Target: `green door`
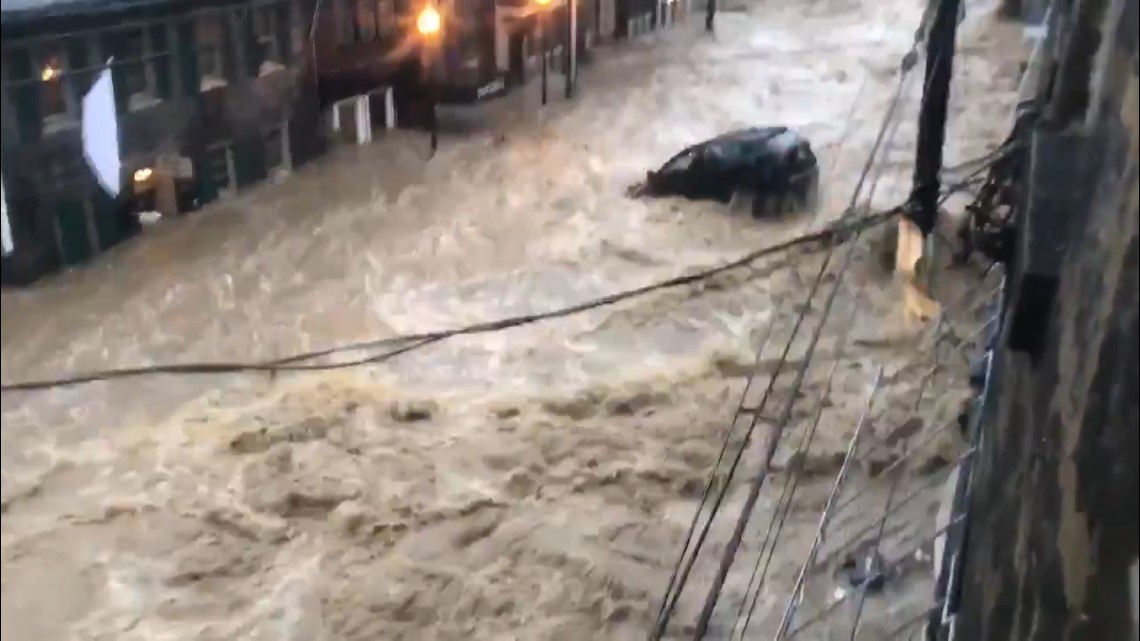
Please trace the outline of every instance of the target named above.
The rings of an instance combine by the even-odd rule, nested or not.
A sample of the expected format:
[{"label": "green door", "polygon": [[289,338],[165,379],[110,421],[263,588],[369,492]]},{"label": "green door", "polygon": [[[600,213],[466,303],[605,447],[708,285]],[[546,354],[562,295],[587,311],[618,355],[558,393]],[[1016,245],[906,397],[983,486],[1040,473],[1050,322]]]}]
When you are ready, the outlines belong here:
[{"label": "green door", "polygon": [[82,201],[60,201],[56,208],[60,242],[61,258],[64,265],[69,266],[85,262],[91,258],[94,252],[90,238],[86,212]]}]

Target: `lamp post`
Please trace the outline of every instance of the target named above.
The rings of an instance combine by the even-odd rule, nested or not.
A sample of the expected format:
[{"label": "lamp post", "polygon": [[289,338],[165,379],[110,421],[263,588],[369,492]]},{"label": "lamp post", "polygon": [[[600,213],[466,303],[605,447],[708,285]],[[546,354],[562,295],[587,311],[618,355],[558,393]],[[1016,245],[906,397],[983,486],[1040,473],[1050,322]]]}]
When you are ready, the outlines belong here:
[{"label": "lamp post", "polygon": [[565,95],[566,99],[572,98],[577,74],[577,40],[578,36],[577,9],[577,0],[567,0],[568,12],[567,22],[568,30],[568,49],[566,53],[566,60]]},{"label": "lamp post", "polygon": [[440,55],[441,37],[443,26],[442,15],[432,2],[422,8],[416,17],[416,29],[421,41],[420,53],[421,57],[420,61],[423,72],[428,95],[428,123],[430,135],[430,144],[432,153],[436,152],[438,145],[438,132],[436,116],[436,76],[438,72],[437,66]]},{"label": "lamp post", "polygon": [[544,107],[547,103],[548,87],[548,61],[547,22],[546,17],[552,0],[534,0],[535,4],[539,7],[538,15],[539,39],[541,66],[541,103]]}]

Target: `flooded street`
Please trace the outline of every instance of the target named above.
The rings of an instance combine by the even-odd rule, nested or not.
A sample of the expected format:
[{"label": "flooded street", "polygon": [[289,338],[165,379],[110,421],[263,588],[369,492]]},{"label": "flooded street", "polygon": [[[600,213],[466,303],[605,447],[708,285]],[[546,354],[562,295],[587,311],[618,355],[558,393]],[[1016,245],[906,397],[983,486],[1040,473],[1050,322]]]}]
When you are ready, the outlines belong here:
[{"label": "flooded street", "polygon": [[[793,252],[713,280],[558,320],[442,342],[379,366],[291,376],[152,377],[3,397],[3,641],[222,640],[371,641],[380,639],[563,640],[644,639],[752,362],[760,329],[773,320],[775,337],[762,363],[774,361],[823,254]],[[449,108],[438,154],[429,160],[426,135],[396,131],[369,147],[340,150],[289,178],[156,228],[87,268],[2,297],[4,382],[163,362],[263,360],[336,345],[545,311],[711,266],[815,228],[844,209],[897,84],[899,58],[910,48],[923,8],[917,0],[755,0],[726,5],[711,39],[696,15],[673,30],[597,53],[572,102],[562,99],[557,75],[548,106],[540,109],[537,87],[477,110]],[[902,372],[875,407],[881,426],[905,418],[919,381],[907,375],[920,340],[897,319],[899,292],[870,256],[860,252],[831,318],[852,332],[819,434],[820,461],[785,534],[788,558],[774,566],[753,629],[770,634],[810,539],[831,476],[865,402],[876,365]],[[733,128],[785,124],[807,136],[820,158],[824,195],[821,213],[760,222],[716,204],[624,198],[623,190],[684,146]],[[1019,29],[995,23],[987,0],[970,1],[961,33],[945,164],[952,165],[995,148],[1007,134],[1021,56]],[[920,84],[905,96],[900,126],[874,195],[877,206],[898,204],[909,188]],[[953,419],[962,398],[964,361],[957,359],[919,413],[928,427]],[[825,334],[793,417],[807,424],[839,346],[832,330]],[[880,604],[859,638],[878,639],[893,620],[925,607],[930,581],[920,576],[891,602],[912,607],[905,613]],[[915,506],[915,523],[894,531],[902,547],[929,526],[930,502]],[[707,577],[698,575],[677,616],[687,624],[704,596]],[[927,475],[943,472],[955,443],[932,452]],[[735,612],[744,586],[729,582],[726,604]],[[949,291],[976,286],[957,275],[939,283]]]}]

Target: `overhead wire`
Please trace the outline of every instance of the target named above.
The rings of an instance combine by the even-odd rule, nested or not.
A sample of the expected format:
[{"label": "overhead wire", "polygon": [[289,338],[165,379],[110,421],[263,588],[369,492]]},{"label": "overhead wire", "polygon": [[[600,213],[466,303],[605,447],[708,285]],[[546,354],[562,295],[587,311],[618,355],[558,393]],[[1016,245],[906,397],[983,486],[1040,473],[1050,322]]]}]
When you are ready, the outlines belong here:
[{"label": "overhead wire", "polygon": [[[891,515],[894,497],[903,476],[903,470],[898,470],[894,475],[890,485],[879,524],[877,534],[874,540],[872,554],[877,557],[879,552],[886,525]],[[863,610],[865,606],[868,590],[867,585],[862,585],[859,591],[859,598],[849,637],[850,641],[855,641],[860,626]],[[930,380],[936,368],[931,368],[930,373],[919,382],[919,392],[914,405],[914,413],[917,413],[929,387]],[[943,315],[939,315],[939,327],[941,326]],[[904,448],[908,447],[904,441]],[[934,355],[937,360],[937,352]]]},{"label": "overhead wire", "polygon": [[[839,512],[871,490],[870,486],[844,501],[837,501],[839,490],[851,461],[864,459],[875,452],[877,447],[873,446],[871,450],[855,455],[860,431],[858,427],[848,446],[848,452],[853,458],[846,456],[833,485],[831,494],[822,512],[817,535],[801,567],[795,584],[786,602],[784,615],[777,631],[777,641],[783,638],[792,622],[802,589],[813,566],[829,566],[835,557],[860,544],[864,536],[879,528],[883,529],[882,521],[871,523],[848,536],[831,550],[823,560],[817,560],[817,555],[826,536],[827,528]],[[918,443],[910,445],[900,458],[880,472],[879,476],[888,474],[910,461],[913,456],[924,449],[944,430],[956,423],[952,421],[932,430]],[[916,497],[936,486],[928,481],[894,503],[892,513],[908,504]],[[976,444],[960,455],[949,469],[956,469],[966,464],[977,451]],[[806,627],[810,623],[803,623],[797,630]],[[955,522],[961,517],[956,517]]]},{"label": "overhead wire", "polygon": [[[776,514],[769,522],[747,586],[739,607],[733,630],[740,624],[740,639],[744,639],[765,580],[784,522],[794,501],[800,478],[799,470],[810,449],[821,420],[825,406],[830,397],[834,377],[842,360],[842,352],[846,345],[859,308],[858,301],[860,297],[856,296],[847,322],[842,325],[841,334],[836,347],[837,352],[823,384],[823,389],[817,402],[812,422],[803,434],[788,467],[791,477],[784,485],[777,503]],[[749,607],[749,593],[753,595]]]},{"label": "overhead wire", "polygon": [[[799,599],[798,594],[809,573],[809,569],[816,564],[815,555],[824,542],[826,531],[832,520],[853,503],[871,491],[874,486],[866,486],[854,495],[840,501],[841,487],[853,463],[863,461],[880,450],[883,443],[873,442],[869,450],[859,453],[857,448],[863,428],[868,422],[870,405],[876,393],[888,379],[880,366],[865,408],[859,420],[832,488],[832,495],[828,498],[821,516],[822,530],[817,531],[817,537],[800,571],[800,577],[793,588],[781,627],[785,632],[794,608],[794,599]],[[907,453],[891,463],[876,475],[881,476],[888,474],[907,462],[908,458],[922,451],[936,440],[938,436],[956,424],[956,419],[915,436],[921,440],[912,444]],[[829,558],[847,548],[853,542],[874,529],[873,523],[850,537],[829,554]],[[905,506],[928,488],[924,487],[907,495],[896,503],[896,507]],[[948,306],[947,310],[958,309],[974,291],[969,290]],[[986,328],[982,327],[959,345],[960,350],[971,345],[973,340]],[[973,453],[968,451],[962,455],[956,465]],[[937,347],[940,342],[937,337],[930,347]],[[915,359],[925,354],[924,350],[914,355]],[[931,368],[926,375],[933,375],[935,370]],[[751,608],[755,607],[756,599],[754,595]],[[769,550],[769,560],[774,547]],[[753,594],[760,594],[757,589]],[[825,566],[828,560],[822,562]]]},{"label": "overhead wire", "polygon": [[[777,511],[768,524],[744,597],[741,602],[734,627],[742,620],[740,638],[743,640],[753,616],[785,522],[791,509],[801,476],[801,469],[790,469],[791,479],[785,483],[777,504]],[[796,451],[804,458],[809,453],[814,436],[822,417],[825,403],[830,393],[833,378],[842,359],[863,291],[867,285],[864,280],[855,296],[856,302],[852,307],[851,317],[843,327],[835,349],[834,360],[824,384],[824,390],[818,401],[813,420]],[[886,162],[880,162],[873,171],[865,201],[865,207],[869,209],[873,203],[876,189],[885,167]],[[885,156],[891,151],[901,118],[892,118],[882,142],[881,153]],[[899,98],[907,93],[914,75],[910,75],[900,79]],[[863,249],[854,244],[848,250]],[[752,596],[749,603],[749,592]]]},{"label": "overhead wire", "polygon": [[[732,420],[725,432],[720,450],[707,479],[697,506],[684,537],[681,549],[668,580],[666,589],[659,605],[653,638],[659,638],[663,631],[660,627],[662,617],[668,619],[671,614],[667,612],[675,607],[679,594],[675,584],[685,582],[711,524],[711,517],[705,520],[705,527],[697,541],[696,549],[691,549],[693,538],[704,511],[718,472],[726,454],[746,400],[749,396],[754,377],[749,375]],[[772,320],[770,318],[755,358],[757,366],[771,337]],[[963,295],[948,307],[955,308],[961,304],[974,292],[968,289]],[[994,266],[990,265],[979,277],[983,279],[987,276]],[[935,336],[936,347],[946,336]],[[774,371],[772,379],[777,375]]]},{"label": "overhead wire", "polygon": [[[779,243],[752,251],[724,264],[605,296],[574,305],[544,312],[510,317],[446,330],[408,334],[339,345],[271,360],[176,363],[99,370],[86,373],[0,384],[0,392],[35,391],[144,376],[163,375],[182,376],[327,371],[381,363],[401,355],[453,337],[487,333],[569,316],[648,295],[654,292],[693,284],[748,265],[767,257],[799,247],[842,239],[855,230],[880,224],[900,213],[901,208],[893,208],[858,217],[848,216],[838,222]],[[305,362],[345,353],[366,351],[396,345],[400,347],[375,355],[340,362],[309,364]],[[964,183],[950,186],[944,198],[963,188]],[[988,159],[991,163],[1001,159],[1000,155]]]},{"label": "overhead wire", "polygon": [[[858,217],[844,219],[814,231],[750,252],[723,264],[545,312],[516,316],[445,330],[408,334],[305,352],[284,358],[264,361],[243,362],[186,363],[111,369],[49,379],[0,384],[1,392],[31,391],[148,375],[165,374],[174,375],[223,374],[259,372],[325,371],[378,363],[449,338],[494,332],[548,320],[570,316],[660,291],[697,283],[748,265],[766,257],[806,245],[835,242],[858,230],[878,224],[896,215],[900,209],[895,208]],[[331,363],[302,364],[306,361],[346,352],[357,352],[391,345],[402,346],[380,354],[351,360]]]},{"label": "overhead wire", "polygon": [[[737,526],[722,558],[722,562],[709,593],[697,624],[695,638],[701,638],[706,630],[722,586],[726,577],[728,569],[732,564],[736,550],[740,543],[740,539],[743,533],[744,525],[747,521],[751,512],[751,507],[754,503],[756,499],[756,486],[761,485],[770,465],[772,455],[775,447],[778,443],[786,423],[786,419],[781,421],[774,426],[773,432],[770,436],[768,444],[767,454],[761,465],[761,469],[756,478],[745,502],[745,506],[741,511]],[[970,176],[960,184],[953,187],[951,193],[960,189],[968,187],[972,182],[974,175],[981,172],[991,163],[995,162],[1008,152],[1008,150],[1000,148],[979,161],[983,166],[977,170]],[[808,355],[804,360],[800,370],[797,374],[796,380],[793,384],[793,390],[791,393],[792,400],[789,400],[789,405],[794,402],[796,391],[802,381],[803,374],[811,360],[811,354],[813,350],[815,340],[818,338],[818,332],[826,322],[827,312],[828,305],[825,304],[824,320],[820,322],[820,326],[817,329],[817,333],[813,338],[812,344],[808,348]],[[885,527],[885,522],[889,517],[891,513],[891,504],[893,497],[894,489],[893,487],[891,493],[888,497],[887,504],[884,509],[884,513],[883,522],[880,523],[879,534],[876,540],[876,550]],[[790,506],[784,505],[778,502],[777,511],[778,515],[772,518],[786,518],[786,512]],[[933,374],[933,369],[924,379],[920,387],[920,392],[919,399],[916,403],[916,412],[917,410],[917,404],[921,402],[929,376]],[[758,564],[765,553],[768,536],[766,534],[764,543],[761,547],[760,555],[757,560]],[[940,199],[939,204],[943,203],[950,195],[945,193]],[[774,382],[779,372],[773,372],[771,380]],[[883,131],[880,130],[879,138],[876,142],[876,147],[881,140]],[[769,563],[774,550],[767,551]],[[853,630],[857,630],[858,626],[858,613],[855,624]],[[730,468],[729,473],[730,480],[734,472],[734,468]],[[754,580],[756,571],[754,570],[753,576],[750,580],[750,587]],[[868,161],[873,162],[875,156],[874,151]],[[860,179],[860,186],[866,177],[865,173]],[[842,268],[840,276],[836,278],[837,282],[842,280]],[[794,340],[795,330],[793,330],[793,338],[789,339],[789,343]],[[892,102],[892,110],[897,104],[897,102]],[[816,287],[812,287],[812,294],[813,296]],[[944,316],[940,316],[940,326]],[[749,439],[745,437],[745,446]],[[874,183],[871,188],[873,194]],[[810,301],[812,296],[810,294],[808,300]],[[889,118],[884,125],[890,122]],[[706,528],[710,525],[706,522]],[[862,598],[865,599],[865,591]],[[849,249],[848,258],[850,255],[850,247]],[[746,589],[746,600],[748,593]],[[741,452],[737,452],[739,457]],[[798,328],[798,319],[797,320],[797,330]],[[716,508],[714,504],[714,513]]]},{"label": "overhead wire", "polygon": [[[827,529],[835,515],[872,489],[871,485],[843,501],[838,500],[842,486],[853,459],[866,457],[878,450],[882,443],[873,443],[870,451],[856,457],[864,419],[860,418],[850,442],[847,451],[822,512],[817,532],[786,603],[784,612],[777,630],[777,640],[783,637],[791,623],[794,611],[810,569],[815,563],[815,557],[823,542]],[[908,452],[879,472],[879,476],[889,474],[905,463],[912,454],[923,450],[944,431],[958,422],[950,421],[943,425],[928,432],[920,442],[911,445]],[[974,292],[968,289],[961,297],[944,309],[941,318],[946,319],[946,310],[956,308],[967,300]],[[838,548],[841,552],[850,543],[870,531],[873,526],[857,533]],[[970,345],[976,335],[985,330],[985,326],[964,340],[960,340],[960,349]],[[937,349],[942,337],[938,330],[945,323],[939,323],[934,330],[935,340],[931,345]],[[913,492],[899,502],[896,508],[906,504],[920,492]],[[972,450],[962,455],[956,466],[960,464],[972,454]],[[933,375],[937,368],[931,368],[923,378]],[[992,264],[982,274],[983,279],[992,269]],[[876,379],[876,390],[882,381],[881,376]],[[754,597],[752,607],[756,607]]]},{"label": "overhead wire", "polygon": [[839,470],[834,480],[820,517],[815,536],[805,561],[799,572],[776,632],[776,641],[782,637],[791,621],[794,611],[795,604],[798,600],[809,568],[819,547],[823,542],[832,513],[833,508],[840,494],[842,486],[858,451],[858,444],[862,433],[867,424],[872,404],[882,384],[883,370],[881,366],[877,371],[865,405],[849,443]]},{"label": "overhead wire", "polygon": [[[791,335],[769,379],[769,383],[746,431],[743,445],[739,448],[729,469],[727,480],[723,483],[692,551],[687,548],[699,519],[723,457],[719,458],[710,475],[705,492],[693,518],[685,545],[680,554],[661,603],[650,639],[660,639],[664,634],[684,586],[727,492],[728,487],[775,383],[781,373],[789,351],[809,307],[806,303],[795,321]],[[853,211],[876,160],[889,127],[895,118],[909,72],[913,67],[916,42],[908,56],[904,57],[899,82],[858,179],[846,212],[848,216]],[[696,637],[700,638],[704,633],[728,569],[723,564],[710,591],[697,626]],[[805,300],[810,302],[818,288],[827,269],[834,249],[834,244],[829,250]],[[739,545],[738,534],[734,532],[735,545],[730,544],[730,550],[726,551],[725,560]],[[734,430],[738,416],[734,416],[732,427],[726,435],[726,443]],[[797,377],[802,381],[802,370]]]},{"label": "overhead wire", "polygon": [[[879,530],[872,542],[876,547],[882,539],[883,523],[882,519],[872,522],[848,536],[838,544],[821,560],[815,560],[819,545],[814,545],[801,568],[802,579],[797,581],[796,587],[788,598],[785,618],[777,634],[776,641],[792,638],[804,629],[817,623],[831,614],[840,603],[833,603],[804,622],[791,634],[783,636],[797,606],[806,576],[812,566],[827,567],[833,563],[835,558],[862,544],[865,535]],[[911,461],[914,455],[922,450],[941,432],[953,425],[956,421],[951,421],[935,429],[918,443],[910,446],[899,459],[880,472],[879,476],[885,475]],[[930,481],[925,482],[894,503],[891,513],[901,509],[923,493],[931,490],[943,481],[937,476]],[[980,445],[975,439],[969,448],[961,454],[947,470],[965,469],[977,452]],[[827,517],[828,522],[844,508],[853,503],[870,490],[869,486],[842,503],[831,503],[831,515]],[[936,539],[966,519],[964,512],[953,516],[949,522],[940,527],[932,538]],[[873,448],[857,458],[864,458],[874,452]],[[825,505],[825,515],[828,509]],[[861,594],[861,600],[866,596]]]},{"label": "overhead wire", "polygon": [[[733,562],[760,491],[767,477],[771,462],[790,416],[795,397],[800,387],[844,276],[851,263],[853,252],[850,245],[825,301],[821,320],[809,340],[806,355],[795,373],[790,394],[779,421],[773,427],[768,439],[760,469],[749,486],[749,491],[728,544],[707,595],[696,625],[693,639],[701,639],[707,631],[722,589]],[[834,245],[828,252],[810,288],[792,331],[750,425],[743,445],[739,448],[728,473],[728,478],[712,509],[714,517],[726,494],[729,483],[734,475],[764,407],[777,380],[800,327],[821,284],[829,266],[834,250]],[[890,127],[897,114],[910,68],[903,64],[900,79],[854,189],[846,211],[850,213],[854,210],[877,160]],[[705,527],[706,535],[712,521],[711,516]],[[859,237],[859,230],[854,233],[854,241]]]},{"label": "overhead wire", "polygon": [[[893,560],[884,564],[883,573],[890,573],[897,570],[898,566],[904,561],[912,558],[925,547],[929,545],[943,535],[951,528],[962,522],[964,518],[960,515],[953,518],[947,523],[939,527],[930,535],[921,539],[917,544],[913,545]],[[788,641],[797,637],[808,629],[828,619],[847,599],[846,595],[832,601],[782,638],[784,641]]]}]

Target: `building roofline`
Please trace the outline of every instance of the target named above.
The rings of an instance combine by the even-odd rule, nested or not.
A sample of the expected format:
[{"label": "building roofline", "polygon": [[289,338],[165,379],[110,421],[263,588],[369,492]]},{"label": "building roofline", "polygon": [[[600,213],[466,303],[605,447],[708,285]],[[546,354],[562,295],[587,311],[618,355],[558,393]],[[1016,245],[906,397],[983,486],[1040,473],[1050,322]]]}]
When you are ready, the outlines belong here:
[{"label": "building roofline", "polygon": [[236,4],[241,0],[2,0],[0,7],[0,22],[6,27],[19,27],[32,26],[48,20],[62,18],[103,18],[122,13],[136,12],[163,11],[177,7],[200,7]]},{"label": "building roofline", "polygon": [[4,0],[0,7],[0,15],[5,23],[13,21],[26,22],[61,16],[86,15],[108,13],[142,7],[169,3],[172,0]]}]

